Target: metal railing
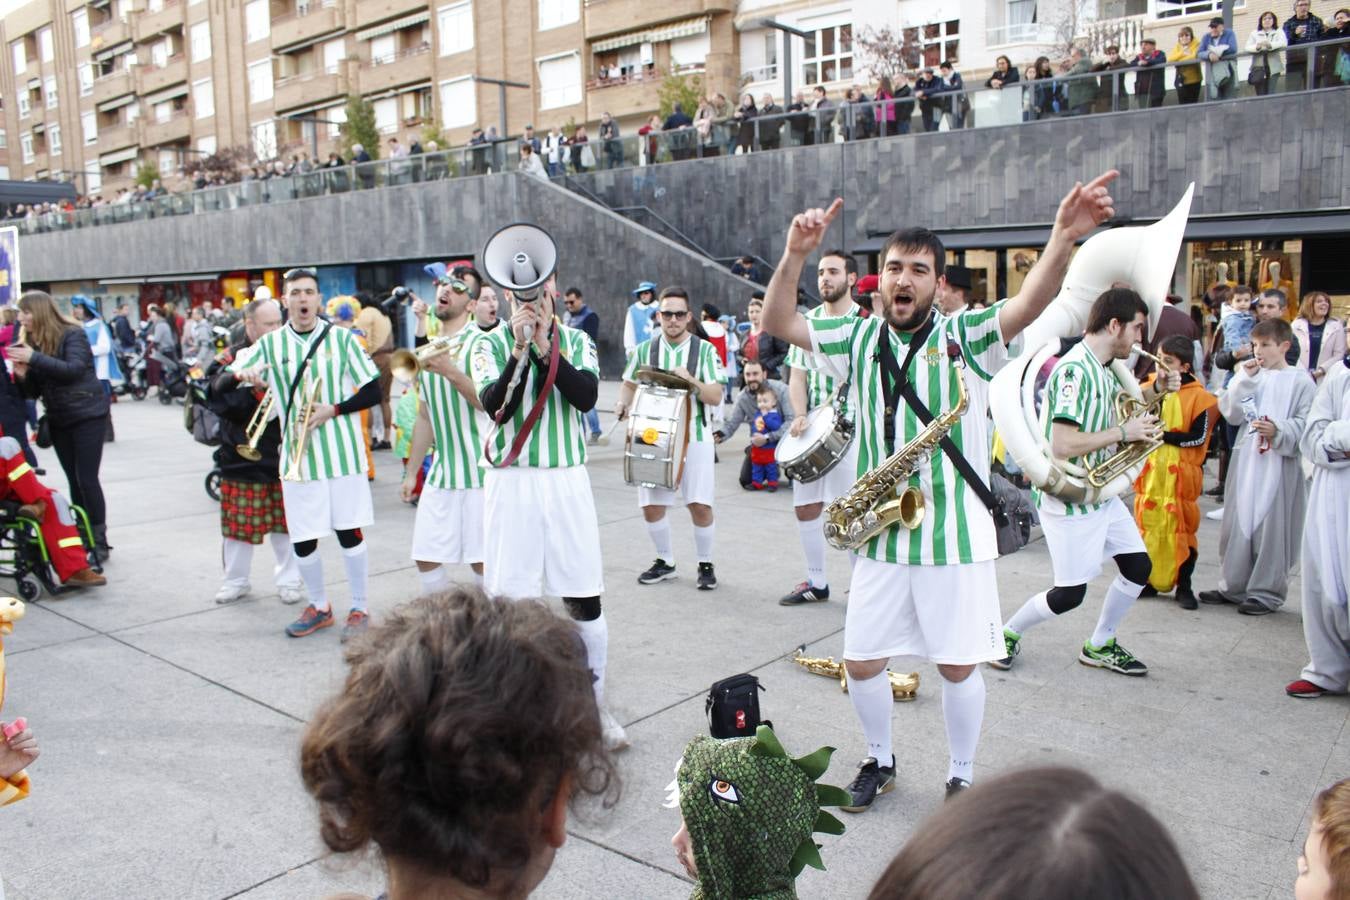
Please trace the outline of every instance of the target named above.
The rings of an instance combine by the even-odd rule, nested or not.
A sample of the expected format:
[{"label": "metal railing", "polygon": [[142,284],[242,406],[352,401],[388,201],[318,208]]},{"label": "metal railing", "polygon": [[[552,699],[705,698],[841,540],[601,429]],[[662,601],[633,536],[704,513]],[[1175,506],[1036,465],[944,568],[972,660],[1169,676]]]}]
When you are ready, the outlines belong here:
[{"label": "metal railing", "polygon": [[[731,117],[702,128],[690,127],[563,146],[558,154],[540,154],[547,178],[686,160],[962,128],[986,128],[1042,120],[1344,86],[1335,72],[1335,53],[1344,52],[1339,41],[1301,45],[1284,51],[1285,73],[1254,85],[1247,79],[1255,54],[1243,52],[1230,60],[1177,62],[1151,68],[1128,68],[1010,84],[1000,90],[977,85],[958,92],[836,105],[739,120]],[[11,221],[27,234],[296,200],[333,194],[519,170],[519,140],[513,138],[394,159],[352,164],[171,194],[151,200],[53,212]]]}]

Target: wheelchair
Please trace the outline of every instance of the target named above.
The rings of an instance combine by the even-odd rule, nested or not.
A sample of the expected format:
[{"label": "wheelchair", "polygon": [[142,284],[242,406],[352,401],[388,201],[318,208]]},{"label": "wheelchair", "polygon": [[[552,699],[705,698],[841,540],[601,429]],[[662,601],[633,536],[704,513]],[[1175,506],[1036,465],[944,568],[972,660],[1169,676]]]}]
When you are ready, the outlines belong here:
[{"label": "wheelchair", "polygon": [[[19,514],[19,503],[11,501],[0,501],[0,579],[9,578],[15,581],[18,594],[25,601],[35,601],[44,589],[49,596],[56,596],[68,591],[58,580],[38,520]],[[103,568],[96,554],[93,533],[87,514],[84,509],[74,504],[68,504],[74,517],[89,567],[102,574]]]}]

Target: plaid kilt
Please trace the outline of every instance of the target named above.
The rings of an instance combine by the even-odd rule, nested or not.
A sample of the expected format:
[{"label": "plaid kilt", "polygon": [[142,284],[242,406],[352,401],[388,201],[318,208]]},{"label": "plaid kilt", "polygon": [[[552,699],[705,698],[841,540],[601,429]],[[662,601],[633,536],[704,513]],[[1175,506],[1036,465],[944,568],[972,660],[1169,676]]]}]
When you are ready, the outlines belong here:
[{"label": "plaid kilt", "polygon": [[220,503],[222,535],[226,538],[255,545],[261,544],[269,533],[287,533],[281,482],[260,483],[222,479],[220,487],[221,499]]}]

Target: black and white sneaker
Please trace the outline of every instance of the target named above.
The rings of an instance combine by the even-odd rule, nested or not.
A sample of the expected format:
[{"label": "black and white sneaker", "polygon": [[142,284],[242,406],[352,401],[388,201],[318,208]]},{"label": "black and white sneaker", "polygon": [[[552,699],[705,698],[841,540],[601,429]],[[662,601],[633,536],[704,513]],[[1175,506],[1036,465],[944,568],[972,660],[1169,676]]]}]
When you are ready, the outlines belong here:
[{"label": "black and white sneaker", "polygon": [[637,579],[640,584],[649,585],[675,579],[676,575],[675,566],[667,563],[658,557],[649,569],[640,574]]},{"label": "black and white sneaker", "polygon": [[864,812],[870,807],[878,795],[890,792],[894,787],[894,757],[890,766],[880,767],[876,758],[868,757],[861,762],[858,774],[847,789],[851,797],[851,805],[839,807],[844,811],[854,813]]},{"label": "black and white sneaker", "polygon": [[790,606],[800,605],[808,603],[827,602],[830,594],[828,586],[820,587],[815,587],[807,580],[799,584],[789,593],[780,598],[779,605]]},{"label": "black and white sneaker", "polygon": [[717,580],[715,574],[713,562],[702,562],[698,564],[697,590],[707,591],[714,590],[717,586]]},{"label": "black and white sneaker", "polygon": [[945,795],[944,802],[950,801],[963,792],[971,787],[971,783],[964,779],[955,776],[948,780],[945,786]]}]

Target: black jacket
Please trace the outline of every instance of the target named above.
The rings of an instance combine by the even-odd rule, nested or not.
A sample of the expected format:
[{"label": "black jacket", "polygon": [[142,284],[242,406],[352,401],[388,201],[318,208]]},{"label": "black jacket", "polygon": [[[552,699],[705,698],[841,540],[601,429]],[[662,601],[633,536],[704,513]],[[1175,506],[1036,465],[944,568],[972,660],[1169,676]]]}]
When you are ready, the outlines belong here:
[{"label": "black jacket", "polygon": [[771,335],[766,331],[761,331],[758,337],[758,360],[764,368],[767,377],[777,379],[782,377],[782,367],[790,348],[789,343]]},{"label": "black jacket", "polygon": [[210,378],[207,399],[208,405],[220,418],[221,445],[215,450],[215,460],[225,478],[237,481],[270,483],[279,481],[281,431],[279,418],[271,420],[266,427],[256,449],[263,455],[258,461],[249,461],[238,454],[236,447],[247,442],[246,428],[258,404],[252,388],[240,384],[232,373],[220,369]]},{"label": "black jacket", "polygon": [[63,336],[56,356],[49,356],[35,350],[29,362],[27,375],[23,382],[23,389],[28,396],[41,399],[50,425],[58,428],[73,425],[86,420],[107,417],[110,405],[102,385],[96,377],[91,348],[82,327],[72,325]]}]

